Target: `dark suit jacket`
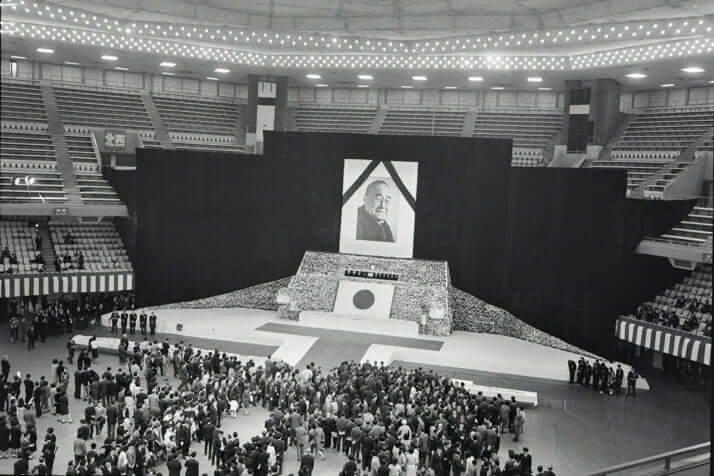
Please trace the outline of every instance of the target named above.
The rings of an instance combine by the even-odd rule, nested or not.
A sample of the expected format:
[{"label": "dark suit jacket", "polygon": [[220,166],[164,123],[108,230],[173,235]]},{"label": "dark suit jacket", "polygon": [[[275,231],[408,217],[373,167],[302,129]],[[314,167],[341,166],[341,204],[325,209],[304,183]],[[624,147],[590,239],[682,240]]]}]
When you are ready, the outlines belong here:
[{"label": "dark suit jacket", "polygon": [[394,242],[394,238],[389,224],[385,221],[380,222],[373,216],[368,213],[364,205],[363,205],[358,208],[356,240],[376,241],[389,242]]},{"label": "dark suit jacket", "polygon": [[167,466],[169,471],[169,476],[180,476],[182,465],[178,458],[173,458],[167,462]]},{"label": "dark suit jacket", "polygon": [[189,458],[185,463],[186,470],[185,475],[186,476],[199,476],[199,465],[198,461],[192,458]]}]

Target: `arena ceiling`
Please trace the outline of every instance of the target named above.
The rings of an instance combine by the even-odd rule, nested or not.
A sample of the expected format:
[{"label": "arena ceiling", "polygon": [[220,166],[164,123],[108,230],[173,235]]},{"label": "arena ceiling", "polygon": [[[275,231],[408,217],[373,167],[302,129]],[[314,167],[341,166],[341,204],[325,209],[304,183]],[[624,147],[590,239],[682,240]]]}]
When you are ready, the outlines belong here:
[{"label": "arena ceiling", "polygon": [[[495,85],[522,88],[531,76],[543,77],[544,82],[529,85],[560,89],[564,79],[614,77],[632,89],[656,87],[667,82],[682,85],[708,84],[714,77],[714,0],[204,0],[68,0],[64,1],[2,0],[2,56],[14,55],[58,63],[67,62],[196,78],[213,77],[239,82],[249,73],[289,76],[293,85],[357,86],[357,74],[370,74],[375,78],[367,84],[379,87],[410,85],[417,87],[489,87]],[[646,73],[648,77],[633,81],[623,77],[632,72]],[[680,69],[694,65],[705,69],[703,73],[684,73]],[[413,75],[427,75],[428,81],[412,84]],[[119,58],[110,64],[99,59],[106,54]],[[305,79],[305,73],[321,74],[320,80]],[[162,61],[177,64],[169,70],[158,66]],[[476,84],[467,80],[469,75],[485,78]],[[38,54],[37,48],[52,49],[54,54]],[[216,68],[225,68],[229,73],[215,73]]]}]

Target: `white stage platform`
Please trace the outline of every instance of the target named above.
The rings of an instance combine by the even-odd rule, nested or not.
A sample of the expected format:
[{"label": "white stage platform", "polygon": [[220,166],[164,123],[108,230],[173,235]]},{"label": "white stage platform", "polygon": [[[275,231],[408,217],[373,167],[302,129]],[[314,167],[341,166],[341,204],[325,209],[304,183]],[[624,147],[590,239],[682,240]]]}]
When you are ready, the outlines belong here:
[{"label": "white stage platform", "polygon": [[[447,337],[418,336],[419,340],[440,341],[444,343],[438,351],[380,343],[370,345],[360,360],[390,363],[395,360],[418,364],[477,370],[488,372],[538,378],[564,382],[568,377],[567,360],[572,359],[578,361],[580,355],[504,336],[458,331]],[[238,308],[206,309],[167,309],[157,310],[157,332],[177,335],[183,337],[193,337],[277,346],[278,350],[273,355],[273,359],[280,359],[292,365],[297,365],[319,339],[323,329],[291,321],[278,320],[276,312]],[[284,330],[280,332],[257,330],[262,326],[269,323],[281,325]],[[649,390],[649,386],[644,378],[639,378],[638,389]],[[102,321],[105,326],[110,326],[109,315],[104,315]],[[178,323],[184,325],[181,332],[175,331]],[[353,332],[369,333],[369,329],[361,329]],[[622,364],[626,374],[630,367]],[[290,333],[291,327],[296,329],[295,334]],[[398,337],[414,338],[403,334]],[[350,339],[347,333],[344,339]],[[388,339],[394,336],[383,336]]]},{"label": "white stage platform", "polygon": [[299,324],[304,326],[343,331],[418,338],[419,336],[419,327],[416,322],[385,318],[373,318],[355,315],[338,314],[330,312],[308,311],[304,311],[299,314]]}]

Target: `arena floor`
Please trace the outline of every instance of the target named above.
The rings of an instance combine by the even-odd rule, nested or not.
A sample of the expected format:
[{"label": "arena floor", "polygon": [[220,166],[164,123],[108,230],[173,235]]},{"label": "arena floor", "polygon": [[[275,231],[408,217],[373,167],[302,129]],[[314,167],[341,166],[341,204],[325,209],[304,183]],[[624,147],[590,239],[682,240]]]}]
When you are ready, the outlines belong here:
[{"label": "arena floor", "polygon": [[[711,411],[706,395],[687,391],[656,375],[648,375],[651,390],[639,392],[636,399],[607,396],[563,382],[566,372],[565,360],[561,360],[561,381],[460,366],[408,361],[397,357],[392,365],[429,367],[452,376],[471,379],[485,385],[537,391],[541,402],[538,408],[527,410],[526,430],[518,447],[507,434],[503,436],[500,454],[504,457],[508,450],[528,446],[536,464],[553,464],[557,475],[580,475],[602,467],[709,440]],[[203,348],[212,348],[249,355],[278,355],[285,346],[284,339],[298,347],[289,357],[299,363],[312,362],[327,367],[338,361],[357,357],[368,345],[361,335],[349,336],[339,332],[318,332],[303,328],[287,334],[292,326],[269,326],[270,332],[246,326],[244,320],[238,327],[233,314],[234,329],[245,337],[252,332],[255,338],[231,341],[192,335],[190,321],[184,320],[184,330],[181,335],[161,334],[161,338],[168,337],[173,341],[182,340]],[[30,373],[34,376],[49,375],[51,358],[66,358],[66,336],[50,339],[28,352],[23,344],[3,345],[2,354],[8,355],[13,366],[12,372]],[[43,438],[47,427],[53,426],[61,442],[54,470],[56,474],[63,474],[67,463],[72,457],[72,442],[84,407],[82,402],[73,399],[70,403],[71,414],[75,415],[74,424],[62,424],[50,415],[43,415],[38,421],[38,438]],[[225,430],[238,432],[243,441],[260,432],[268,412],[261,408],[253,408],[249,415],[225,419]],[[181,318],[200,323],[206,334],[225,336],[206,319],[220,313],[227,318],[232,314],[213,310],[182,310]],[[327,460],[318,462],[314,475],[337,475],[345,460],[334,452],[328,452]],[[487,362],[508,362],[514,359],[513,346],[490,349],[484,346],[473,346],[473,352],[493,352]],[[96,364],[99,369],[118,366],[118,357],[101,354]],[[200,457],[201,473],[213,471],[198,444],[193,444]],[[289,451],[284,474],[296,472],[296,457]],[[13,460],[3,458],[0,462],[0,474],[11,473]],[[95,328],[81,332],[108,335],[107,329]],[[261,312],[249,311],[257,324]],[[1,342],[9,342],[4,328],[0,336]],[[431,347],[441,339],[426,339]],[[429,352],[422,349],[408,349],[419,352]]]}]

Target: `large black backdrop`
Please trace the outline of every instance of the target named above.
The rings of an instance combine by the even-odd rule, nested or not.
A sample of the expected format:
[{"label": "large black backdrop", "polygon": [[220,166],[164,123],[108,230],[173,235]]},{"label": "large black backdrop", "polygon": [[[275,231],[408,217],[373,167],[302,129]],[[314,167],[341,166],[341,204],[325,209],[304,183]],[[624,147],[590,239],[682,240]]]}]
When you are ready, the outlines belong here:
[{"label": "large black backdrop", "polygon": [[171,302],[218,294],[294,274],[305,250],[338,251],[343,168],[345,157],[419,162],[419,177],[415,231],[415,258],[448,260],[454,285],[485,300],[508,309],[532,325],[602,355],[611,355],[615,312],[625,304],[621,296],[628,291],[628,280],[639,279],[632,252],[644,225],[632,223],[624,195],[626,177],[623,171],[509,168],[511,141],[486,139],[278,132],[266,134],[264,156],[137,148],[137,240],[135,264],[138,302],[142,305]]}]

